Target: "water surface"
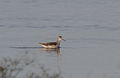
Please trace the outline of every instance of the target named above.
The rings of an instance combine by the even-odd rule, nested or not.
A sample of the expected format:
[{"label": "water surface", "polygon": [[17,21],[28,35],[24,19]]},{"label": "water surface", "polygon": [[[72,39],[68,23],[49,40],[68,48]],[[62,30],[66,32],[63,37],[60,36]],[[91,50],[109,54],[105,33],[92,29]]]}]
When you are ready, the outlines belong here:
[{"label": "water surface", "polygon": [[[0,59],[8,57],[13,58],[23,57],[27,57],[30,59],[34,60],[33,66],[32,64],[27,67],[16,77],[20,78],[26,74],[22,72],[24,72],[28,73],[28,71],[39,72],[38,68],[39,64],[49,70],[48,72],[52,73],[56,73],[56,72],[60,73],[63,78],[119,78],[120,76],[120,51],[119,53],[120,47],[119,49],[120,43],[120,35],[119,37],[120,31],[120,9],[119,11],[120,5],[119,6],[120,2],[119,0],[88,0],[90,1],[84,0],[16,0],[1,0],[0,3]],[[37,43],[41,42],[56,41],[56,39],[58,35],[62,35],[63,37],[66,41],[65,42],[61,41],[61,47],[59,51],[53,50],[46,50],[42,49],[40,45]],[[21,56],[26,53],[27,51],[27,56]]]}]

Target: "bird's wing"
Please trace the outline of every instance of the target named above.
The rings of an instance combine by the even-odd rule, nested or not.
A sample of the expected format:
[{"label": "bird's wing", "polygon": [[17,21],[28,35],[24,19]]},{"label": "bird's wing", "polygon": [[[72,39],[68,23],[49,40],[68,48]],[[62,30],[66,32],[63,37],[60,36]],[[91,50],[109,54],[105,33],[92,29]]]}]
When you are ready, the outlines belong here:
[{"label": "bird's wing", "polygon": [[48,42],[48,45],[57,45],[57,43],[55,42]]},{"label": "bird's wing", "polygon": [[45,46],[52,45],[57,45],[57,43],[55,42],[49,42],[47,43],[39,43],[42,45],[47,45]]}]

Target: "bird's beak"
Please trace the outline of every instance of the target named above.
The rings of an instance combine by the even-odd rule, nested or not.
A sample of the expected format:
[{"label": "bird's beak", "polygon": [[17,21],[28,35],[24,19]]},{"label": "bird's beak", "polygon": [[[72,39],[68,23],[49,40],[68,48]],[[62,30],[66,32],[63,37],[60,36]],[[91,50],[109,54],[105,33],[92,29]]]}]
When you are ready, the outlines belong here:
[{"label": "bird's beak", "polygon": [[63,39],[61,39],[64,41],[67,41]]}]

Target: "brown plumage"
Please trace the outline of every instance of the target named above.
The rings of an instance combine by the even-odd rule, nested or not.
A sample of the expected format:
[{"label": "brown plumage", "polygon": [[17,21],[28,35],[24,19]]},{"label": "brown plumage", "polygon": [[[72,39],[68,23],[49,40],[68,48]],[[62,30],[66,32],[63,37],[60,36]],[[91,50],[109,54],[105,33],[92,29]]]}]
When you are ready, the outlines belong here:
[{"label": "brown plumage", "polygon": [[62,36],[58,36],[57,41],[55,42],[41,43],[40,44],[41,46],[45,48],[59,48],[60,44],[60,41],[65,39],[62,39]]},{"label": "brown plumage", "polygon": [[39,43],[42,45],[47,45],[45,46],[52,45],[57,45],[57,43],[55,42],[49,42],[47,43]]},{"label": "brown plumage", "polygon": [[0,66],[0,71],[4,71],[4,68]]}]

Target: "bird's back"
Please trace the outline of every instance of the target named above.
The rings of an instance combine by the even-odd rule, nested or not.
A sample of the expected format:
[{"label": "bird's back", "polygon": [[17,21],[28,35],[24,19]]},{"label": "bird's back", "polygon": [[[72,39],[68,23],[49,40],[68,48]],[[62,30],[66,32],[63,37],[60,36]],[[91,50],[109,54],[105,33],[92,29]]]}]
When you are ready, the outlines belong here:
[{"label": "bird's back", "polygon": [[57,47],[57,42],[50,42],[46,43],[41,43],[39,44],[45,48],[57,48],[58,46]]},{"label": "bird's back", "polygon": [[41,43],[39,44],[47,46],[50,45],[57,45],[57,43],[55,42],[50,42],[46,43]]}]

